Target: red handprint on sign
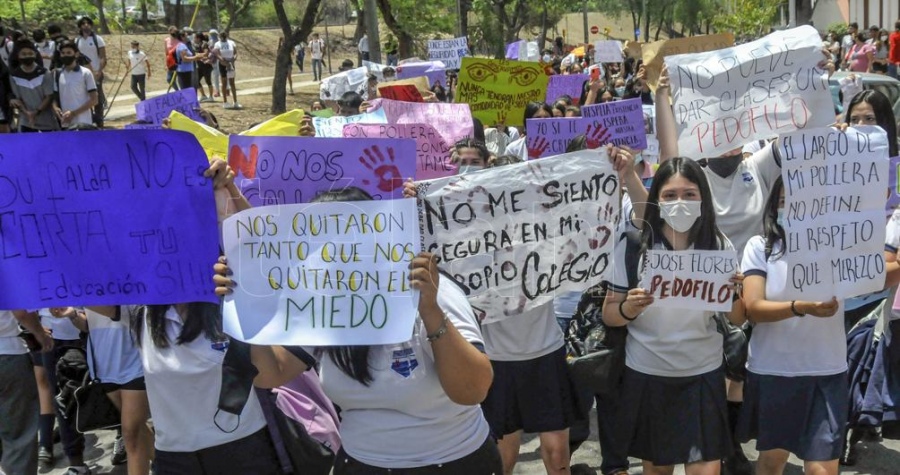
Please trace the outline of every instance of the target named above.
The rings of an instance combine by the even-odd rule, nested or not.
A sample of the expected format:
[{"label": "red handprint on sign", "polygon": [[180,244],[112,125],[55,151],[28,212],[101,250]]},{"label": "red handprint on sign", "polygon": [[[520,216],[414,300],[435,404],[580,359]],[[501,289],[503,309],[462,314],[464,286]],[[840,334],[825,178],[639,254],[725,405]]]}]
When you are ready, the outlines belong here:
[{"label": "red handprint on sign", "polygon": [[542,137],[537,137],[536,139],[527,144],[527,152],[529,159],[536,159],[541,157],[548,149],[550,145],[546,138]]},{"label": "red handprint on sign", "polygon": [[249,157],[244,154],[242,148],[236,145],[232,146],[228,158],[228,165],[240,176],[250,179],[255,178],[258,159],[258,145],[252,144],[249,148]]},{"label": "red handprint on sign", "polygon": [[[377,145],[364,149],[364,155],[359,158],[360,163],[368,169],[372,171],[377,181],[376,187],[383,192],[391,192],[396,189],[402,187],[404,181],[399,169],[395,164],[395,153],[392,147],[387,147],[388,157],[386,158]],[[371,181],[364,179],[362,184],[370,185]]]},{"label": "red handprint on sign", "polygon": [[588,125],[586,132],[586,145],[588,149],[596,149],[608,142],[610,138],[610,132],[597,122],[594,122],[592,132],[592,125]]}]

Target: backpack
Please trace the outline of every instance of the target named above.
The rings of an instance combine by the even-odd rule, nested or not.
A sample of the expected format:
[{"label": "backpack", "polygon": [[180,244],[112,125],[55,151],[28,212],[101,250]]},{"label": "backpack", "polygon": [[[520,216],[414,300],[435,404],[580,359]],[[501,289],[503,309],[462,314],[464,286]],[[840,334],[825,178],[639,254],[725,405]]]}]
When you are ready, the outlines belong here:
[{"label": "backpack", "polygon": [[[255,388],[279,462],[284,473],[301,475],[328,475],[333,467],[335,456],[340,447],[339,420],[336,409],[324,392],[315,370],[310,369],[281,387],[270,390]],[[246,343],[231,339],[223,363],[223,370],[218,410],[239,416],[248,400],[256,370],[250,361],[250,346]],[[315,359],[301,348],[284,346],[288,350],[311,368],[315,367]]]},{"label": "backpack", "polygon": [[172,71],[176,69],[177,65],[181,63],[180,59],[176,53],[177,51],[177,45],[172,48],[167,52],[166,59],[166,66],[167,70]]}]

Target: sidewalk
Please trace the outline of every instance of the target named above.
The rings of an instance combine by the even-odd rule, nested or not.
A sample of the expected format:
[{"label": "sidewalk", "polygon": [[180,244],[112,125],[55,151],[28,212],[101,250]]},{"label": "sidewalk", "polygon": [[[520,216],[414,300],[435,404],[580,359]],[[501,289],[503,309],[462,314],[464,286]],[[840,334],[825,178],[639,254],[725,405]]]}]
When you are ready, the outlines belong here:
[{"label": "sidewalk", "polygon": [[[136,115],[134,105],[138,102],[138,98],[127,89],[127,85],[123,85],[112,106],[106,116],[104,120],[116,120],[125,118]],[[242,95],[251,95],[271,92],[272,88],[271,84],[273,76],[268,77],[244,79],[236,81],[239,97]],[[317,85],[319,82],[311,81],[299,81],[300,77],[311,75],[312,73],[295,74],[292,75],[295,82],[295,90],[304,87]],[[147,98],[155,97],[166,94],[166,90],[161,89],[147,92]],[[242,86],[261,83],[266,85],[246,88]],[[112,95],[113,91],[107,90],[107,100],[112,101]],[[217,104],[222,104],[221,99],[217,99]]]}]

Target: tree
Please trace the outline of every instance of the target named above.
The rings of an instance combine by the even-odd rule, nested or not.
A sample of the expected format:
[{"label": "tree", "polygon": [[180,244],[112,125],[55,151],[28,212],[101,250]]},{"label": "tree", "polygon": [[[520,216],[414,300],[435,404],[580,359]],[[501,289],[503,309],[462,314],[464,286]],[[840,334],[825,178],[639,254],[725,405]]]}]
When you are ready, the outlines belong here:
[{"label": "tree", "polygon": [[[228,33],[238,18],[245,14],[253,4],[260,0],[222,0],[223,3],[228,15],[228,19],[223,29],[224,32]],[[282,4],[282,11],[283,9],[283,1]]]},{"label": "tree", "polygon": [[103,4],[103,0],[95,0],[94,2],[98,12],[98,17],[99,23],[100,33],[108,35],[110,32],[107,20],[105,14],[105,12]]},{"label": "tree", "polygon": [[412,55],[415,48],[415,41],[433,38],[438,34],[453,34],[456,28],[456,0],[377,0],[377,5],[386,26],[396,38],[398,42],[400,57],[408,57]]},{"label": "tree", "polygon": [[782,0],[735,0],[731,13],[725,12],[719,14],[714,17],[712,22],[715,28],[720,31],[729,31],[734,33],[736,37],[758,38],[767,34],[776,20]]},{"label": "tree", "polygon": [[291,23],[284,7],[284,0],[272,0],[278,21],[284,40],[277,52],[276,64],[272,87],[272,96],[271,113],[280,114],[286,111],[286,89],[287,77],[290,72],[292,59],[292,52],[294,47],[310,35],[322,4],[322,0],[308,0],[299,28],[292,31]]},{"label": "tree", "polygon": [[21,13],[21,18],[23,25],[26,21],[25,2],[25,0],[19,0],[20,7]]}]

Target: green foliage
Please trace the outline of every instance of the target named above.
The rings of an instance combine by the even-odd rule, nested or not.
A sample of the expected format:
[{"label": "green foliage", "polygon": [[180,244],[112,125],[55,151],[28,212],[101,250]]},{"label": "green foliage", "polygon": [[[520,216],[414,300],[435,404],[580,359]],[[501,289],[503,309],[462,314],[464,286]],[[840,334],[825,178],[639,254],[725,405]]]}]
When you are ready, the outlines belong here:
[{"label": "green foliage", "polygon": [[847,23],[843,22],[838,22],[830,24],[827,28],[827,32],[833,33],[838,40],[848,33],[849,28]]},{"label": "green foliage", "polygon": [[736,37],[742,37],[757,38],[767,34],[776,21],[782,0],[736,0],[733,9],[733,13],[723,12],[714,17],[713,24],[718,31],[726,31],[733,32]]},{"label": "green foliage", "polygon": [[[44,26],[52,22],[59,23],[70,22],[74,24],[76,15],[86,15],[96,16],[96,7],[88,0],[26,0],[25,5],[25,15],[29,27]],[[11,18],[21,20],[20,4],[18,0],[5,0],[0,2],[0,18]]]},{"label": "green foliage", "polygon": [[457,22],[456,0],[390,0],[391,10],[398,23],[417,41],[424,41],[442,34],[455,34]]}]

